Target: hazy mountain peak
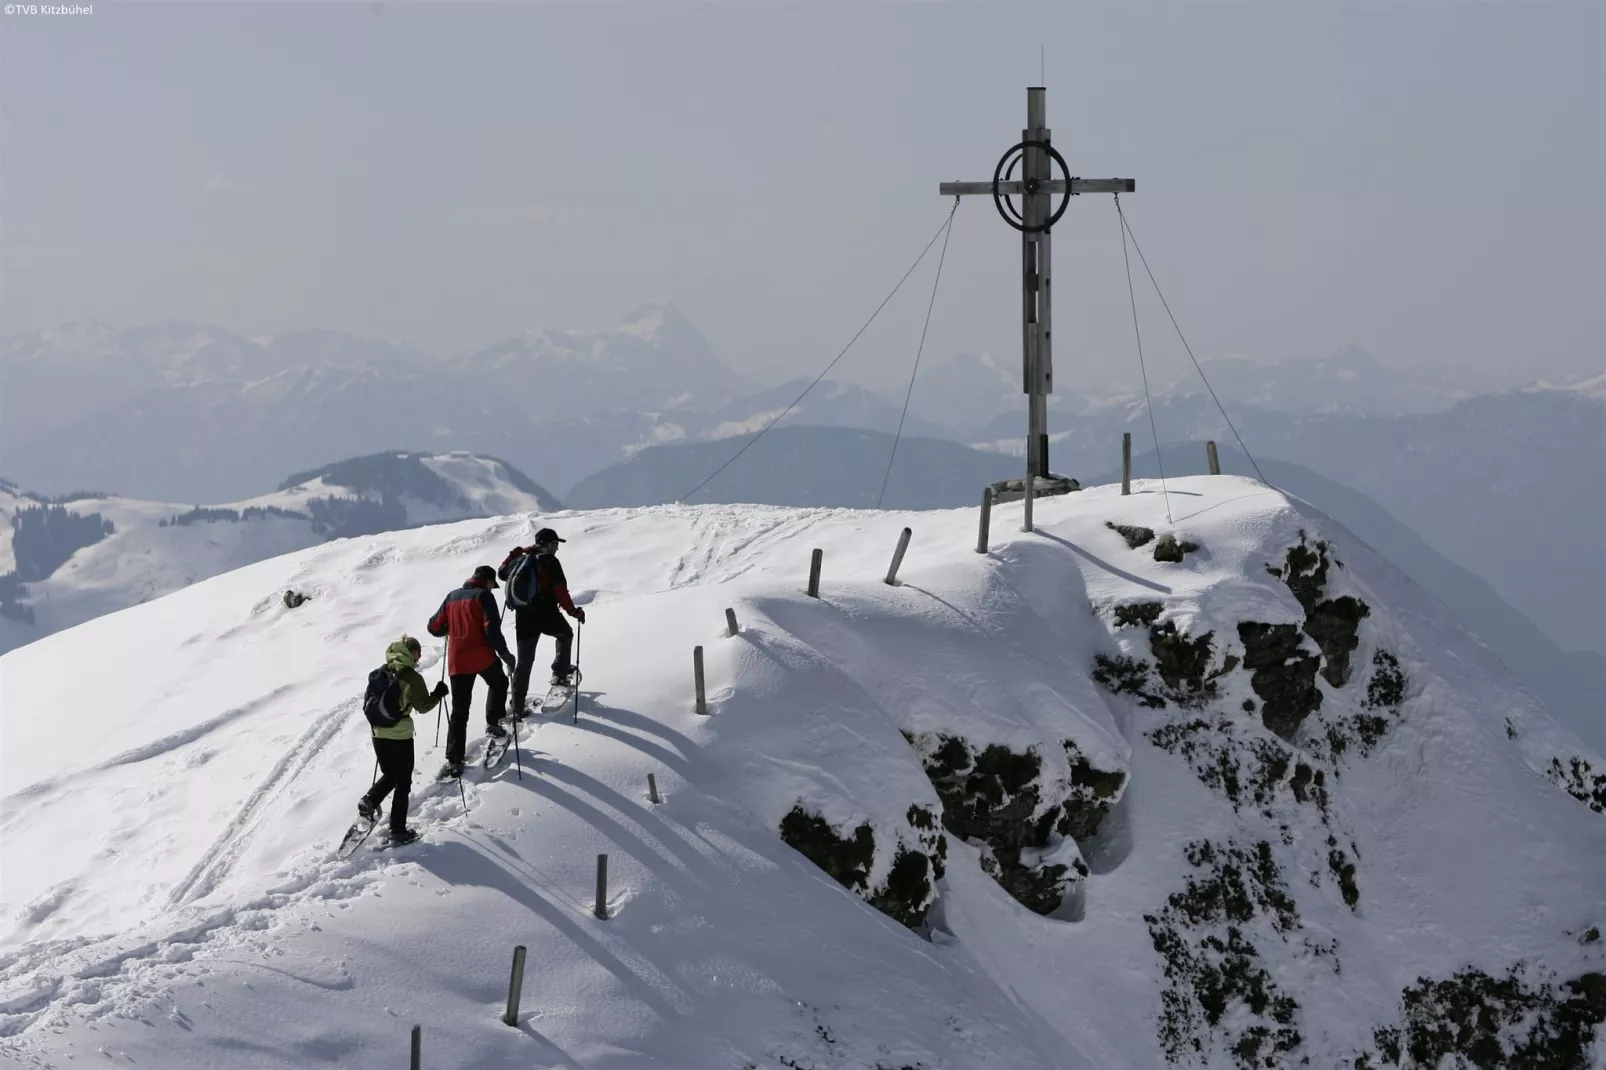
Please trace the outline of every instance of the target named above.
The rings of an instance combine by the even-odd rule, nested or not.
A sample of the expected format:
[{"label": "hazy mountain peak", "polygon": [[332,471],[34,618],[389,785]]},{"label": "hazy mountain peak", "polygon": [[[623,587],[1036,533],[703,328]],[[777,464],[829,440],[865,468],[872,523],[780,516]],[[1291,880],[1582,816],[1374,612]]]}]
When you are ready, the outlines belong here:
[{"label": "hazy mountain peak", "polygon": [[616,329],[620,333],[633,335],[648,340],[655,340],[667,334],[688,333],[701,336],[675,303],[665,300],[655,300],[643,304],[626,317]]},{"label": "hazy mountain peak", "polygon": [[1549,392],[1563,392],[1595,400],[1606,400],[1606,372],[1588,378],[1559,384],[1544,380],[1540,380],[1522,389],[1526,393]]},{"label": "hazy mountain peak", "polygon": [[57,348],[92,348],[99,349],[115,347],[118,333],[114,328],[100,320],[87,319],[70,322],[43,332],[37,336],[40,341]]}]

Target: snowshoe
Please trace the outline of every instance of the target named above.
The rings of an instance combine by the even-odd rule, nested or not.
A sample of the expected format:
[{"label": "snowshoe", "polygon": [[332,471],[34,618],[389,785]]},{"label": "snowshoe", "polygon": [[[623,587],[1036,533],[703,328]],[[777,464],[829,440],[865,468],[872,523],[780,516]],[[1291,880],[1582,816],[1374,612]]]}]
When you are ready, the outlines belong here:
[{"label": "snowshoe", "polygon": [[413,843],[420,839],[420,834],[415,830],[409,827],[398,832],[394,831],[389,832],[381,842],[375,845],[375,849],[380,851]]},{"label": "snowshoe", "polygon": [[553,713],[563,708],[575,695],[575,685],[566,682],[553,684],[542,701],[541,710],[543,714]]},{"label": "snowshoe", "polygon": [[350,856],[368,837],[376,825],[376,818],[371,818],[361,817],[347,830],[335,853],[337,858],[344,859]]},{"label": "snowshoe", "polygon": [[381,813],[381,808],[364,797],[357,805],[357,812],[360,818],[371,823],[377,820]]},{"label": "snowshoe", "polygon": [[512,741],[508,734],[504,731],[489,739],[482,758],[482,768],[489,769],[495,767],[505,755],[510,746]]},{"label": "snowshoe", "polygon": [[441,782],[453,779],[461,779],[463,768],[463,763],[449,761],[444,763],[436,778],[437,782]]},{"label": "snowshoe", "polygon": [[507,729],[503,727],[501,721],[488,724],[486,730],[487,735],[496,739],[505,739],[508,734]]}]

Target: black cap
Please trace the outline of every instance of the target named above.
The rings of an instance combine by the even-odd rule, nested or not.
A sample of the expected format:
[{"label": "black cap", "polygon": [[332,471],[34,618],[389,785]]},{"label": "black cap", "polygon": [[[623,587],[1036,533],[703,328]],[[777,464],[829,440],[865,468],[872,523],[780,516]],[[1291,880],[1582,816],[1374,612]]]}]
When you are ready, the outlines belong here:
[{"label": "black cap", "polygon": [[534,540],[537,545],[550,542],[566,542],[567,540],[559,537],[553,529],[548,528],[544,528],[537,532]]},{"label": "black cap", "polygon": [[487,564],[476,567],[473,576],[474,581],[482,581],[490,588],[494,589],[499,587],[495,569]]}]

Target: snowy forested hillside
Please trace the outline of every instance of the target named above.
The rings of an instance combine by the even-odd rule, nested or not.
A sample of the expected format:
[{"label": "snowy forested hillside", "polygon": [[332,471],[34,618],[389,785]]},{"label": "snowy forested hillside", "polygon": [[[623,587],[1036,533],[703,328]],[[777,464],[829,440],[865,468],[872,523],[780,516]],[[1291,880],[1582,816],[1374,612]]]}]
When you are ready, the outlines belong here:
[{"label": "snowy forested hillside", "polygon": [[392,452],[347,460],[292,476],[275,493],[225,505],[208,507],[144,501],[89,491],[48,500],[0,480],[0,592],[0,652],[101,615],[160,596],[213,575],[325,541],[456,519],[556,508],[559,502],[518,470],[500,460],[463,453],[430,455]]},{"label": "snowy forested hillside", "polygon": [[[544,515],[566,538],[564,565],[585,608],[580,710],[527,728],[521,766],[471,770],[459,792],[424,779],[441,757],[422,718],[414,817],[424,841],[393,852],[330,857],[373,767],[357,696],[388,641],[421,628],[443,594],[528,534],[527,515],[350,539],[262,562],[4,655],[0,1051],[20,1066],[385,1067],[404,1065],[411,1025],[421,1024],[425,1066],[866,1070],[1325,1067],[1538,1067],[1595,1070],[1606,1062],[1606,764],[1530,703],[1491,655],[1396,570],[1316,513],[1250,481],[1225,475],[1170,481],[1171,521],[1156,485],[1098,488],[1037,504],[1038,533],[1020,533],[1020,503],[995,509],[989,553],[977,554],[975,509],[915,514],[716,505]],[[530,948],[519,1026],[499,1023],[513,944]],[[705,649],[708,716],[694,711],[692,646]],[[594,861],[608,854],[607,921],[593,916]],[[896,586],[882,582],[898,531],[914,533]],[[825,552],[819,599],[803,593],[812,548]],[[287,586],[317,594],[293,612],[277,599]],[[425,676],[436,678],[440,648],[426,640]],[[84,665],[113,685],[82,692]]]}]

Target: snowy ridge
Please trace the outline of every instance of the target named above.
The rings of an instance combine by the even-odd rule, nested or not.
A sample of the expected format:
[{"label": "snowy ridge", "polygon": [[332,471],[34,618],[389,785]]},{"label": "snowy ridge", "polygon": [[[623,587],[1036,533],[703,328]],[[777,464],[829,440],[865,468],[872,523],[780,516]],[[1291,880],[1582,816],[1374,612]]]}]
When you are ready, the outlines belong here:
[{"label": "snowy ridge", "polygon": [[[559,504],[545,490],[500,460],[461,452],[446,454],[389,454],[337,463],[293,480],[276,492],[218,506],[206,507],[96,495],[72,499],[64,508],[82,517],[98,514],[114,527],[110,534],[75,551],[42,579],[24,578],[27,596],[20,600],[33,621],[0,616],[0,652],[99,616],[156,598],[220,573],[359,531],[409,527],[471,517],[549,510]],[[43,503],[5,484],[0,490],[0,573],[16,568],[11,520],[18,510]],[[366,510],[328,504],[356,500],[370,504]],[[426,481],[415,478],[419,471],[438,477]]]},{"label": "snowy ridge", "polygon": [[[259,563],[5,654],[0,1049],[25,1066],[120,1062],[168,1067],[396,1066],[418,1021],[432,1067],[1075,1068],[1407,1065],[1414,1035],[1400,1013],[1419,977],[1447,981],[1469,967],[1553,993],[1606,968],[1606,776],[1602,761],[1537,710],[1433,600],[1305,505],[1236,477],[1170,479],[1170,507],[1150,482],[1040,501],[1037,534],[1019,533],[1020,505],[995,508],[991,553],[975,554],[975,510],[909,514],[735,506],[607,510],[540,517],[567,537],[564,565],[590,618],[582,633],[582,709],[526,729],[521,781],[512,765],[465,778],[466,818],[453,785],[434,784],[433,717],[420,718],[413,819],[426,839],[402,852],[330,858],[373,765],[353,696],[390,639],[420,627],[447,589],[527,536],[533,517],[517,516],[343,540]],[[531,948],[519,1029],[497,1022],[512,944]],[[1529,1064],[1595,1068],[1606,1055],[1600,1015],[1582,1014],[1576,1059]],[[1552,1011],[1539,999],[1508,1024],[1498,1043],[1516,1051]],[[609,921],[592,917],[592,864],[610,854]],[[710,716],[693,711],[690,646],[704,646]],[[91,662],[116,685],[84,703],[72,666]],[[897,587],[881,582],[899,528],[915,530]],[[820,599],[801,591],[813,547],[825,551]],[[276,599],[289,585],[322,593],[293,612]],[[436,679],[440,647],[426,639],[423,675]],[[650,771],[664,802],[645,800]]]}]

